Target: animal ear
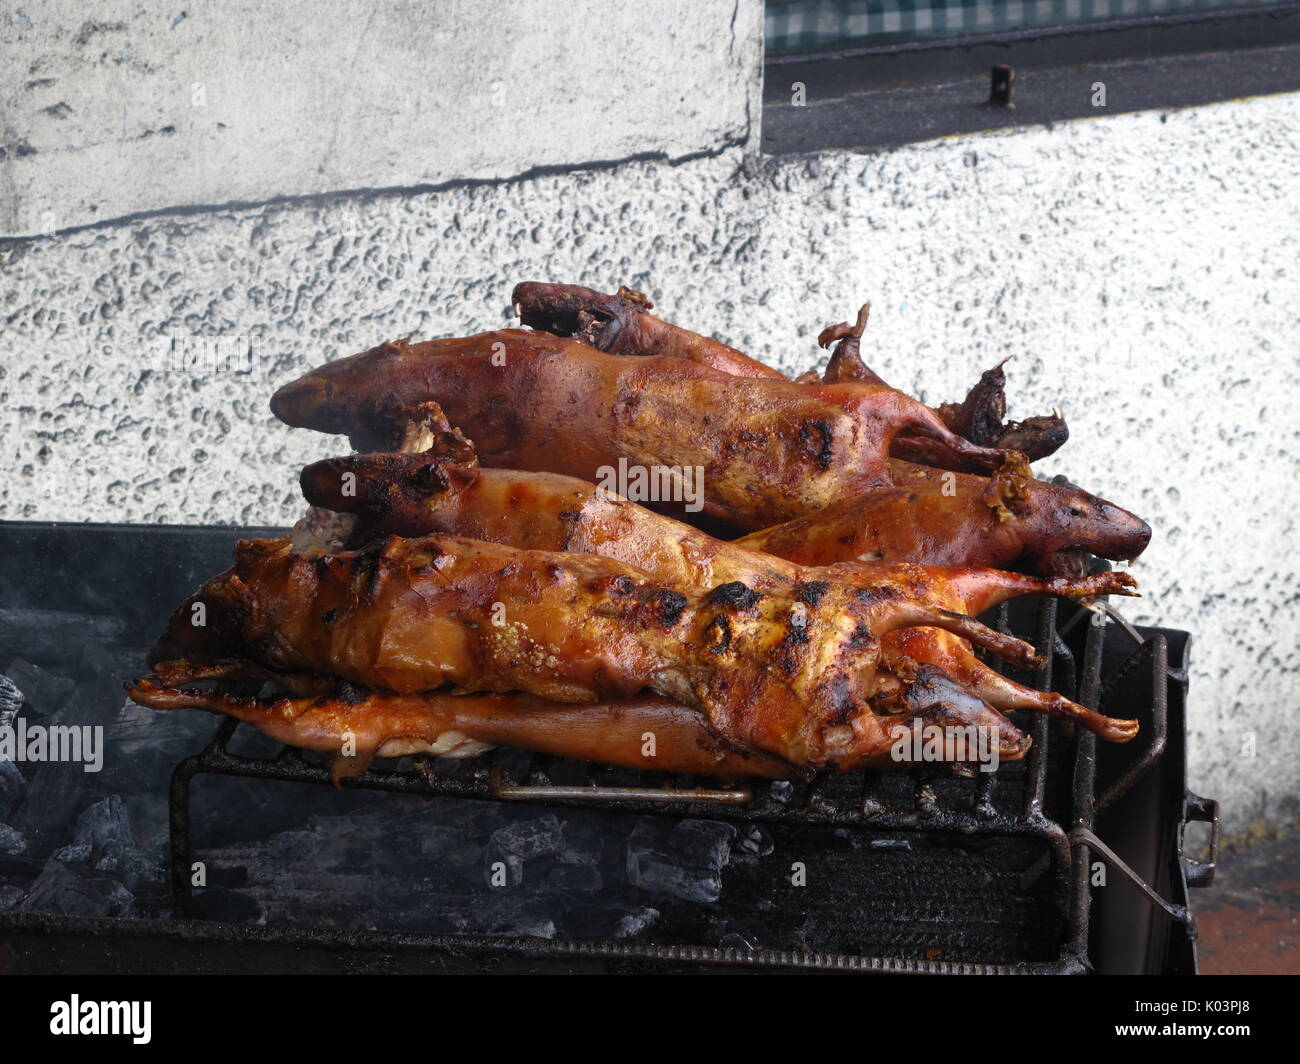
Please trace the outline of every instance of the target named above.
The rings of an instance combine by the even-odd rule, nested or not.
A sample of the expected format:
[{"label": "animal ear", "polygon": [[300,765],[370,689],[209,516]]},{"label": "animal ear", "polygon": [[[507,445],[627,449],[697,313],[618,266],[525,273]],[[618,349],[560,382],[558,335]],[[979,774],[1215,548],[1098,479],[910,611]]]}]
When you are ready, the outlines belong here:
[{"label": "animal ear", "polygon": [[1018,471],[1015,463],[1008,462],[991,477],[983,497],[999,523],[1028,514],[1033,507],[1033,478]]}]

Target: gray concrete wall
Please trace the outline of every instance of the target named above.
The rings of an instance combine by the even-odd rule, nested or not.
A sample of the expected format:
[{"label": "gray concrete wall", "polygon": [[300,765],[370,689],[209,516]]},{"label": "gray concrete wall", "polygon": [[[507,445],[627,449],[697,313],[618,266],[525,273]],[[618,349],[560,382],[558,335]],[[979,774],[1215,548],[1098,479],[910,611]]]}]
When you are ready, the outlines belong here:
[{"label": "gray concrete wall", "polygon": [[404,334],[423,338],[506,325],[511,284],[524,277],[640,287],[654,296],[667,317],[715,334],[792,371],[817,362],[816,331],[873,301],[867,358],[887,379],[933,403],[960,395],[980,371],[1008,354],[1014,416],[1062,405],[1074,429],[1070,445],[1045,465],[1148,517],[1156,538],[1135,569],[1146,597],[1124,608],[1136,619],[1194,631],[1191,786],[1223,799],[1229,830],[1240,833],[1296,820],[1300,764],[1294,756],[1300,664],[1293,490],[1299,470],[1300,332],[1300,95],[936,141],[869,156],[841,152],[772,161],[733,150],[677,165],[645,162],[494,185],[193,213],[98,227],[8,246],[0,262],[0,441],[9,474],[0,481],[0,518],[104,521],[282,523],[299,513],[295,475],[304,462],[346,449],[345,441],[285,429],[266,408],[270,390],[312,365]]},{"label": "gray concrete wall", "polygon": [[0,8],[0,237],[47,233],[161,208],[252,202],[335,191],[436,185],[458,179],[500,180],[538,169],[651,156],[671,160],[745,144],[756,137],[762,5],[744,0],[658,0],[649,7],[590,0],[330,0],[277,6],[254,0],[133,0],[45,0]]}]

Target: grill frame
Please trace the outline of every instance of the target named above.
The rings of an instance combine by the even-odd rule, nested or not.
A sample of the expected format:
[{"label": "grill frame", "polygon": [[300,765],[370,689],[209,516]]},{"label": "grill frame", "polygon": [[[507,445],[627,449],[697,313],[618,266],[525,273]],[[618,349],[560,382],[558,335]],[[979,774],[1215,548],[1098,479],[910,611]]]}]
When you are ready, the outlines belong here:
[{"label": "grill frame", "polygon": [[[1044,812],[1051,724],[1038,713],[1030,724],[1033,739],[1019,813],[999,814],[989,800],[999,773],[979,775],[970,812],[940,806],[924,780],[915,782],[912,810],[867,794],[856,808],[826,802],[824,794],[835,778],[821,776],[794,809],[769,797],[758,804],[647,799],[583,799],[565,794],[548,798],[541,786],[514,793],[520,784],[502,777],[489,752],[469,779],[413,771],[369,770],[341,782],[342,786],[412,795],[499,801],[526,800],[533,804],[566,808],[580,807],[680,817],[700,816],[746,823],[772,822],[985,836],[1031,836],[1047,844],[1065,931],[1059,956],[1048,962],[978,963],[836,953],[802,953],[761,948],[745,951],[716,947],[551,939],[539,947],[542,956],[756,968],[915,974],[1084,974],[1090,971],[1088,942],[1090,902],[1088,845]],[[242,725],[231,719],[220,722],[204,750],[178,764],[172,776],[169,806],[171,835],[170,872],[176,911],[187,916],[192,908],[193,829],[189,809],[190,786],[197,776],[208,774],[323,785],[334,783],[326,767],[311,763],[296,749],[285,746],[274,757],[260,758],[230,753],[228,743]],[[1145,752],[1128,773],[1102,796],[1108,802],[1131,787],[1157,762],[1166,744],[1167,678],[1165,636],[1158,634],[1143,640],[1117,671],[1126,671],[1145,656],[1152,660],[1152,718],[1156,725]],[[1100,804],[1093,796],[1096,767],[1095,737],[1080,731],[1072,764],[1071,829],[1093,829]],[[1056,626],[1057,600],[1036,596],[1036,646],[1045,661],[1035,686],[1051,689],[1054,658],[1074,658]],[[1088,623],[1077,695],[1081,704],[1098,709],[1102,696],[1103,629]],[[1005,604],[996,611],[996,627],[1011,635],[1010,610]],[[487,953],[501,952],[502,944],[491,936],[473,935]],[[379,945],[391,932],[357,932],[363,944]],[[448,949],[448,938],[463,940],[465,936],[425,936],[429,948]],[[599,786],[600,770],[593,765],[592,786]],[[859,773],[869,785],[879,773]]]}]

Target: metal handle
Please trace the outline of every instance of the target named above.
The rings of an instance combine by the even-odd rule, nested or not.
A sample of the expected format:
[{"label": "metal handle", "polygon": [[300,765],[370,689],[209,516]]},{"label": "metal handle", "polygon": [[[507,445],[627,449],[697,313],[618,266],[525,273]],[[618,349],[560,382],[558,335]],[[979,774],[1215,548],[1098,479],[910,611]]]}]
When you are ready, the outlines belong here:
[{"label": "metal handle", "polygon": [[740,805],[750,802],[753,794],[748,786],[728,790],[709,788],[663,788],[592,785],[581,786],[516,784],[507,779],[500,767],[493,767],[490,779],[490,791],[495,798],[511,801],[537,801],[558,800],[602,802],[705,803]]},{"label": "metal handle", "polygon": [[1078,825],[1068,834],[1072,848],[1086,846],[1096,852],[1114,868],[1123,874],[1144,893],[1151,903],[1162,910],[1173,919],[1185,925],[1194,932],[1194,922],[1190,910],[1184,906],[1168,902],[1164,899],[1133,869],[1094,833],[1086,827]]},{"label": "metal handle", "polygon": [[1188,791],[1185,796],[1184,825],[1193,822],[1203,822],[1211,824],[1211,832],[1208,861],[1200,861],[1182,856],[1180,839],[1180,854],[1185,864],[1185,876],[1188,887],[1208,887],[1213,883],[1217,868],[1217,860],[1220,831],[1219,804],[1217,800],[1205,798]]}]

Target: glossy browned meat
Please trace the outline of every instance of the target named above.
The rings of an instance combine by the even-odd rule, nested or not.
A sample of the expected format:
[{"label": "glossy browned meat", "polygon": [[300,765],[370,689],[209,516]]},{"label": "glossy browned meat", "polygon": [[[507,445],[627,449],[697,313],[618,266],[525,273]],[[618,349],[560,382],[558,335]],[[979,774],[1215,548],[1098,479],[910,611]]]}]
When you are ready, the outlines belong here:
[{"label": "glossy browned meat", "polygon": [[[240,541],[234,568],[206,585],[178,611],[152,660],[180,658],[195,662],[244,659],[282,673],[311,672],[402,695],[448,689],[472,692],[523,691],[556,701],[591,702],[632,697],[646,687],[705,713],[714,732],[739,749],[768,752],[802,768],[855,767],[878,746],[881,724],[872,699],[883,698],[885,709],[911,707],[893,679],[885,690],[877,681],[881,637],[897,628],[923,623],[953,631],[1026,667],[1037,663],[1033,648],[917,596],[907,580],[889,573],[871,583],[794,583],[762,594],[739,582],[683,592],[650,582],[639,570],[603,557],[515,549],[457,537],[436,535],[383,541],[361,551],[322,556],[294,553],[286,540]],[[199,602],[206,624],[192,624]]]},{"label": "glossy browned meat", "polygon": [[[608,353],[646,356],[670,355],[720,369],[735,376],[783,378],[783,373],[729,346],[664,321],[648,312],[653,305],[643,294],[623,287],[613,296],[580,286],[524,281],[513,292],[514,307],[523,324],[562,336],[574,337]],[[1029,418],[1022,422],[1006,422],[1005,376],[1001,364],[985,373],[960,404],[945,403],[934,412],[949,429],[975,444],[1020,452],[1032,461],[1051,455],[1068,440],[1068,428],[1059,414]],[[824,385],[852,383],[885,389],[889,386],[865,364],[860,353],[860,343],[869,315],[869,305],[863,305],[854,324],[843,323],[825,328],[818,338],[822,346],[837,345],[822,375],[812,372],[797,378],[815,391]],[[933,437],[911,435],[910,429],[896,437],[890,449],[893,456],[946,468],[963,468],[961,458]],[[870,394],[853,388],[843,391],[851,405],[861,404]]]},{"label": "glossy browned meat", "polygon": [[[609,557],[637,567],[654,580],[680,587],[706,588],[737,581],[759,592],[801,582],[805,587],[823,580],[872,586],[884,578],[907,586],[907,592],[958,613],[977,614],[1013,596],[1043,593],[1079,598],[1108,593],[1129,593],[1133,582],[1127,574],[1109,573],[1081,580],[1043,580],[987,569],[854,563],[818,569],[716,539],[694,528],[604,492],[586,482],[558,475],[456,467],[421,454],[368,454],[323,461],[307,467],[300,478],[305,497],[315,505],[360,515],[359,540],[390,534],[413,536],[442,531],[530,549],[584,552]],[[1104,737],[1115,739],[1131,736],[1132,722],[1115,722],[1055,694],[1046,695],[1007,680],[978,660],[964,640],[938,628],[898,630],[884,637],[882,668],[903,672],[902,657],[939,667],[970,689],[992,693],[984,699],[1000,709],[1029,708],[1072,717]]]},{"label": "glossy browned meat", "polygon": [[1076,487],[1009,473],[990,478],[942,470],[892,459],[888,465],[896,487],[849,497],[818,512],[744,536],[738,543],[811,566],[854,560],[917,561],[929,564],[1021,569],[1049,576],[1082,575],[1091,554],[1114,560],[1134,559],[1146,548],[1151,534],[1149,526],[1135,515]]},{"label": "glossy browned meat", "polygon": [[315,685],[318,690],[267,698],[242,697],[224,691],[196,690],[184,685],[205,672],[174,661],[127,687],[135,702],[156,709],[198,708],[233,716],[285,744],[331,754],[351,751],[334,764],[336,777],[363,771],[372,758],[424,754],[446,757],[471,757],[494,745],[510,745],[538,752],[640,769],[733,778],[786,776],[791,767],[779,758],[735,749],[716,737],[699,711],[658,695],[643,693],[624,700],[582,704],[557,702],[519,693],[458,695],[442,693],[404,695],[344,688],[327,679]]},{"label": "glossy browned meat", "polygon": [[888,388],[848,409],[810,394],[804,387],[784,380],[734,377],[714,368],[671,356],[629,358],[605,354],[581,343],[540,332],[502,331],[412,345],[401,341],[320,367],[278,390],[271,409],[287,424],[350,435],[357,450],[391,450],[414,413],[433,400],[473,439],[482,465],[554,472],[595,480],[618,466],[702,470],[704,512],[749,531],[821,509],[835,501],[890,484],[886,463],[891,440],[905,428],[937,436],[960,462],[998,468],[1008,454],[969,443],[947,429],[928,408]]}]

